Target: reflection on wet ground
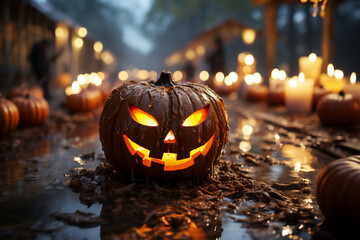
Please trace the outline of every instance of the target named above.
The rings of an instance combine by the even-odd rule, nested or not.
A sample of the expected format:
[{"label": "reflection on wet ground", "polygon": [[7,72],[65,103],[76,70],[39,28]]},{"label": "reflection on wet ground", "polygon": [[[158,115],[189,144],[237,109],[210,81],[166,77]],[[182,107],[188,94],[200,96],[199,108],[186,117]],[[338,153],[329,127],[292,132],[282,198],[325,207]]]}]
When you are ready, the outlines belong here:
[{"label": "reflection on wet ground", "polygon": [[[131,229],[137,238],[151,233],[160,236],[175,232],[172,237],[185,237],[199,239],[207,238],[238,239],[310,239],[322,219],[316,203],[314,184],[317,172],[328,162],[335,159],[334,152],[325,152],[323,145],[328,143],[328,139],[304,133],[318,129],[313,116],[302,117],[303,123],[308,125],[302,130],[284,127],[274,123],[256,113],[264,110],[264,106],[231,100],[225,96],[225,102],[228,110],[230,127],[229,143],[222,159],[231,165],[221,165],[222,169],[230,167],[239,168],[234,174],[240,174],[243,187],[236,186],[235,178],[227,184],[220,182],[230,180],[220,175],[213,183],[202,181],[188,185],[178,185],[179,189],[183,188],[185,199],[179,198],[175,192],[168,192],[173,186],[152,183],[138,183],[134,187],[131,182],[117,186],[121,189],[131,186],[143,193],[120,193],[127,198],[106,198],[85,204],[79,200],[79,194],[70,187],[71,177],[85,169],[96,169],[104,158],[98,137],[97,115],[84,117],[80,116],[70,118],[57,113],[51,124],[46,127],[54,129],[42,135],[30,130],[22,130],[8,139],[8,143],[1,142],[1,148],[9,151],[0,155],[0,213],[0,238],[27,238],[86,239],[114,238]],[[253,197],[242,198],[234,193],[235,188],[246,190],[249,181],[257,184],[263,182],[274,189],[275,194],[279,191],[287,198],[306,204],[314,216],[311,222],[295,224],[284,221],[265,204],[266,194],[260,198],[255,191]],[[148,213],[149,203],[155,187],[161,195],[152,200],[161,202],[161,207],[155,204],[153,213]],[[109,175],[97,175],[89,171],[92,175],[91,180],[96,190],[99,184],[103,183],[100,177]],[[213,198],[211,194],[217,191],[221,188],[221,198]],[[351,141],[357,141],[355,132],[347,134]],[[148,219],[128,219],[134,214]],[[330,129],[321,131],[331,136],[334,132]],[[189,213],[185,216],[181,210],[182,205]],[[201,194],[188,192],[191,187],[196,193],[200,188]],[[272,114],[281,115],[281,110],[276,109]],[[348,154],[343,149],[335,154]],[[248,181],[244,177],[249,176],[253,178]],[[197,200],[198,205],[189,203]],[[30,135],[25,138],[20,135]],[[276,211],[281,211],[279,205]],[[247,194],[251,196],[249,188]],[[277,219],[266,218],[270,216]],[[209,210],[203,210],[210,206]]]}]

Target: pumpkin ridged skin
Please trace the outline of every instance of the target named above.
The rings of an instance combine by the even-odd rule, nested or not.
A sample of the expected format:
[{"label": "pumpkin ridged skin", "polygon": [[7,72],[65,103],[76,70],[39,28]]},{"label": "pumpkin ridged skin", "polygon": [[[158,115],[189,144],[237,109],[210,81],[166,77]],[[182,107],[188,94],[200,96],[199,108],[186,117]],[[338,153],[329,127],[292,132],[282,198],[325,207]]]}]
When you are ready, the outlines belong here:
[{"label": "pumpkin ridged skin", "polygon": [[12,102],[3,98],[0,98],[0,136],[3,136],[15,130],[17,127],[19,123],[19,112],[17,106]]},{"label": "pumpkin ridged skin", "polygon": [[318,204],[327,221],[334,223],[357,225],[360,224],[360,181],[360,155],[352,156],[336,160],[328,164],[322,169],[317,177],[316,184],[316,191]]},{"label": "pumpkin ridged skin", "polygon": [[317,106],[317,113],[319,118],[322,125],[327,126],[334,126],[345,127],[358,124],[360,123],[360,101],[356,98],[351,95],[352,94],[347,94],[343,96],[336,94],[328,94],[320,99]]},{"label": "pumpkin ridged skin", "polygon": [[16,105],[19,111],[20,116],[20,120],[19,124],[22,126],[38,126],[42,124],[47,120],[49,113],[49,106],[46,100],[41,98],[30,96],[28,95],[24,97],[17,97],[13,99],[14,104]]},{"label": "pumpkin ridged skin", "polygon": [[91,89],[88,90],[84,90],[81,92],[77,94],[67,95],[66,98],[66,106],[69,111],[74,113],[79,112],[86,113],[84,112],[89,112],[95,109],[99,104],[102,100],[102,96],[100,92],[97,90]]},{"label": "pumpkin ridged skin", "polygon": [[31,87],[24,85],[20,85],[9,90],[6,95],[6,98],[11,100],[16,97],[20,96],[24,96],[27,94],[28,94],[34,97],[44,98],[44,93],[41,87],[36,85],[32,87]]},{"label": "pumpkin ridged skin", "polygon": [[[180,82],[170,87],[156,86],[154,81],[145,82],[131,81],[115,89],[105,104],[100,119],[100,138],[107,161],[116,169],[126,174],[137,177],[167,180],[198,177],[211,167],[212,163],[219,159],[227,142],[228,130],[229,130],[226,111],[222,99],[216,95],[214,91],[204,85],[187,82]],[[164,171],[164,165],[151,162],[151,167],[144,166],[141,159],[137,154],[131,155],[123,139],[124,134],[138,144],[150,150],[150,157],[161,158],[166,149],[170,152],[178,154],[177,159],[183,159],[189,157],[190,151],[204,144],[215,134],[214,142],[205,157],[201,155],[194,159],[194,165],[185,169],[173,171]],[[159,127],[147,127],[134,122],[129,113],[128,104],[134,105],[149,113],[159,121]],[[182,122],[186,117],[208,104],[210,105],[208,117],[203,123],[193,127],[183,127]],[[177,143],[173,144],[163,143],[164,137],[170,130],[174,131]]]}]

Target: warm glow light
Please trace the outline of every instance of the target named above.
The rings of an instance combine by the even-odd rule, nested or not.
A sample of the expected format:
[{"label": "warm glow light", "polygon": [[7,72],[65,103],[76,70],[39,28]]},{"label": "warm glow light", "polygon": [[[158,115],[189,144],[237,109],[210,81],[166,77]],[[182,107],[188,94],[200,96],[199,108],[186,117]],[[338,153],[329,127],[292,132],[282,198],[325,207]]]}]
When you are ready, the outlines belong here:
[{"label": "warm glow light", "polygon": [[228,76],[230,81],[233,83],[234,83],[238,80],[238,76],[236,72],[230,72]]},{"label": "warm glow light", "polygon": [[245,55],[245,53],[242,53],[238,54],[238,62],[244,62],[245,60],[246,53]]},{"label": "warm glow light", "polygon": [[139,108],[129,104],[129,110],[131,117],[132,115],[133,120],[142,125],[151,127],[155,127],[159,125],[156,119],[150,114],[144,111]]},{"label": "warm glow light", "polygon": [[55,33],[56,37],[59,37],[60,38],[64,36],[65,34],[64,28],[60,26],[56,27]]},{"label": "warm glow light", "polygon": [[350,77],[350,82],[351,84],[355,84],[356,82],[356,73],[354,72],[353,71]]},{"label": "warm glow light", "polygon": [[136,77],[140,80],[145,80],[149,78],[149,72],[146,70],[139,70],[136,75]]},{"label": "warm glow light", "polygon": [[280,74],[280,73],[279,69],[275,68],[276,69],[273,69],[271,73],[271,77],[274,79],[278,79]]},{"label": "warm glow light", "polygon": [[256,72],[253,74],[253,82],[256,84],[260,84],[262,80],[262,77],[260,73]]},{"label": "warm glow light", "polygon": [[83,27],[80,27],[79,29],[78,27],[77,34],[80,35],[78,36],[82,38],[86,36],[87,34],[87,29]]},{"label": "warm glow light", "polygon": [[311,53],[309,56],[309,61],[311,62],[315,62],[317,58],[317,55],[315,53]]},{"label": "warm glow light", "polygon": [[239,145],[239,149],[244,152],[248,152],[251,148],[251,143],[248,141],[241,141]]},{"label": "warm glow light", "polygon": [[245,75],[244,79],[246,84],[248,85],[252,85],[254,82],[254,78],[252,74],[247,74],[249,75]]},{"label": "warm glow light", "polygon": [[296,78],[291,78],[289,81],[289,86],[293,88],[294,88],[298,86],[298,82]]},{"label": "warm glow light", "polygon": [[343,71],[341,70],[336,69],[334,72],[334,74],[335,78],[339,80],[343,79],[344,75]]},{"label": "warm glow light", "polygon": [[101,52],[103,48],[103,44],[99,41],[96,41],[93,46],[94,51],[97,52]]},{"label": "warm glow light", "polygon": [[201,108],[193,113],[188,117],[185,120],[182,125],[182,126],[187,127],[193,127],[198,125],[204,122],[206,119],[208,115],[209,111],[209,105],[202,108]]},{"label": "warm glow light", "polygon": [[77,81],[80,85],[84,85],[86,80],[84,75],[83,74],[79,74],[77,77]]},{"label": "warm glow light", "polygon": [[205,47],[201,45],[200,45],[196,47],[196,53],[201,56],[205,54]]},{"label": "warm glow light", "polygon": [[300,72],[299,77],[299,82],[304,82],[305,80],[305,74],[302,72]]},{"label": "warm glow light", "polygon": [[245,124],[242,128],[242,133],[243,135],[248,137],[248,136],[252,135],[253,131],[253,127],[251,125]]},{"label": "warm glow light", "polygon": [[72,87],[73,94],[76,94],[80,92],[81,91],[80,84],[76,81],[75,80],[72,84],[71,89]]},{"label": "warm glow light", "polygon": [[328,64],[327,68],[327,72],[328,76],[333,77],[334,75],[334,68],[333,64]]},{"label": "warm glow light", "polygon": [[193,50],[187,50],[185,54],[186,59],[191,60],[193,60],[195,58],[195,54]]},{"label": "warm glow light", "polygon": [[176,139],[174,134],[172,130],[170,130],[166,136],[164,140],[164,143],[176,143]]},{"label": "warm glow light", "polygon": [[103,72],[98,72],[97,75],[101,78],[99,79],[104,80],[105,78],[105,73]]},{"label": "warm glow light", "polygon": [[157,72],[155,71],[150,71],[149,74],[149,79],[156,79],[157,77]]},{"label": "warm glow light", "polygon": [[226,76],[224,80],[225,85],[227,86],[231,86],[233,83],[231,79],[228,77],[230,76]]},{"label": "warm glow light", "polygon": [[128,79],[129,75],[127,71],[123,70],[124,71],[120,71],[118,74],[118,78],[122,81],[126,81]]},{"label": "warm glow light", "polygon": [[90,74],[87,73],[83,74],[83,75],[85,79],[84,83],[80,86],[85,85],[91,84],[90,83]]},{"label": "warm glow light", "polygon": [[102,59],[104,63],[109,64],[113,63],[114,59],[111,53],[107,51],[105,51],[101,53],[101,59]]},{"label": "warm glow light", "polygon": [[252,29],[246,29],[244,30],[243,30],[242,34],[242,38],[245,44],[249,44],[247,45],[254,43],[256,36],[256,32]]},{"label": "warm glow light", "polygon": [[96,86],[100,86],[102,84],[102,80],[101,79],[97,74],[98,73],[92,72],[90,75],[90,83],[94,84]]},{"label": "warm glow light", "polygon": [[207,81],[209,78],[209,73],[208,72],[204,70],[205,71],[201,71],[199,75],[200,80],[205,81]]},{"label": "warm glow light", "polygon": [[252,65],[253,64],[255,60],[252,54],[247,54],[245,57],[245,64],[248,65]]},{"label": "warm glow light", "polygon": [[284,70],[280,70],[279,73],[279,79],[283,81],[286,79],[287,75],[285,71]]},{"label": "warm glow light", "polygon": [[79,49],[83,47],[83,40],[81,38],[77,37],[76,37],[73,42],[74,47]]},{"label": "warm glow light", "polygon": [[151,167],[151,163],[154,162],[164,165],[164,171],[173,171],[185,169],[193,165],[195,158],[200,155],[206,156],[211,147],[215,137],[215,133],[204,145],[190,151],[190,157],[182,159],[177,159],[177,153],[171,153],[169,152],[163,153],[162,159],[154,158],[150,157],[150,150],[147,149],[137,144],[131,140],[124,134],[123,137],[129,152],[133,155],[137,154],[138,156],[142,158],[142,164],[148,167]]},{"label": "warm glow light", "polygon": [[224,81],[224,76],[225,78],[224,73],[220,72],[218,72],[217,74],[216,72],[215,79],[216,81],[220,83]]},{"label": "warm glow light", "polygon": [[173,73],[173,77],[174,81],[180,81],[183,77],[183,73],[180,71],[176,71]]},{"label": "warm glow light", "polygon": [[252,68],[249,66],[244,66],[243,68],[243,72],[246,76],[246,74],[250,74],[252,72]]}]

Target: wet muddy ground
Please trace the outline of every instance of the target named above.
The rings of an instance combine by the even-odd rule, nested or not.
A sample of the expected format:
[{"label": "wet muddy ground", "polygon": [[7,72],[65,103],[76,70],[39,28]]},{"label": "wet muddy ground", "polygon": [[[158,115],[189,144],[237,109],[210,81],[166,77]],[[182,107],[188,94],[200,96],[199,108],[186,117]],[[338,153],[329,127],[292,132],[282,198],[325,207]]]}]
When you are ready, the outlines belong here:
[{"label": "wet muddy ground", "polygon": [[104,157],[98,136],[98,120],[101,109],[86,115],[69,115],[59,103],[52,103],[51,116],[45,126],[29,129],[20,129],[0,141],[0,238],[21,239],[130,239],[138,238],[193,239],[341,239],[341,231],[323,225],[324,220],[317,206],[315,194],[315,181],[318,171],[327,163],[340,157],[358,153],[360,129],[330,129],[321,127],[315,114],[304,116],[287,116],[283,107],[271,108],[262,103],[250,103],[233,97],[224,97],[228,113],[230,126],[229,142],[221,161],[202,178],[176,182],[161,182],[132,179],[120,175],[104,162]]}]

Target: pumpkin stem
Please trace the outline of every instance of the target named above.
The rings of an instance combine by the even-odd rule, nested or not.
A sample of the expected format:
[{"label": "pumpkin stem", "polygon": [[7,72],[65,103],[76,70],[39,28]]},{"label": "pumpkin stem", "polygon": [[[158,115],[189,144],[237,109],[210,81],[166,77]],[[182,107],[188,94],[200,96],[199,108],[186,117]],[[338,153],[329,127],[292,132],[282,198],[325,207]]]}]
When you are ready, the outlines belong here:
[{"label": "pumpkin stem", "polygon": [[339,94],[340,96],[344,97],[345,95],[344,91],[340,91]]},{"label": "pumpkin stem", "polygon": [[171,87],[175,85],[177,85],[173,82],[171,72],[169,71],[162,71],[160,76],[158,80],[155,82],[155,86],[158,86]]}]

